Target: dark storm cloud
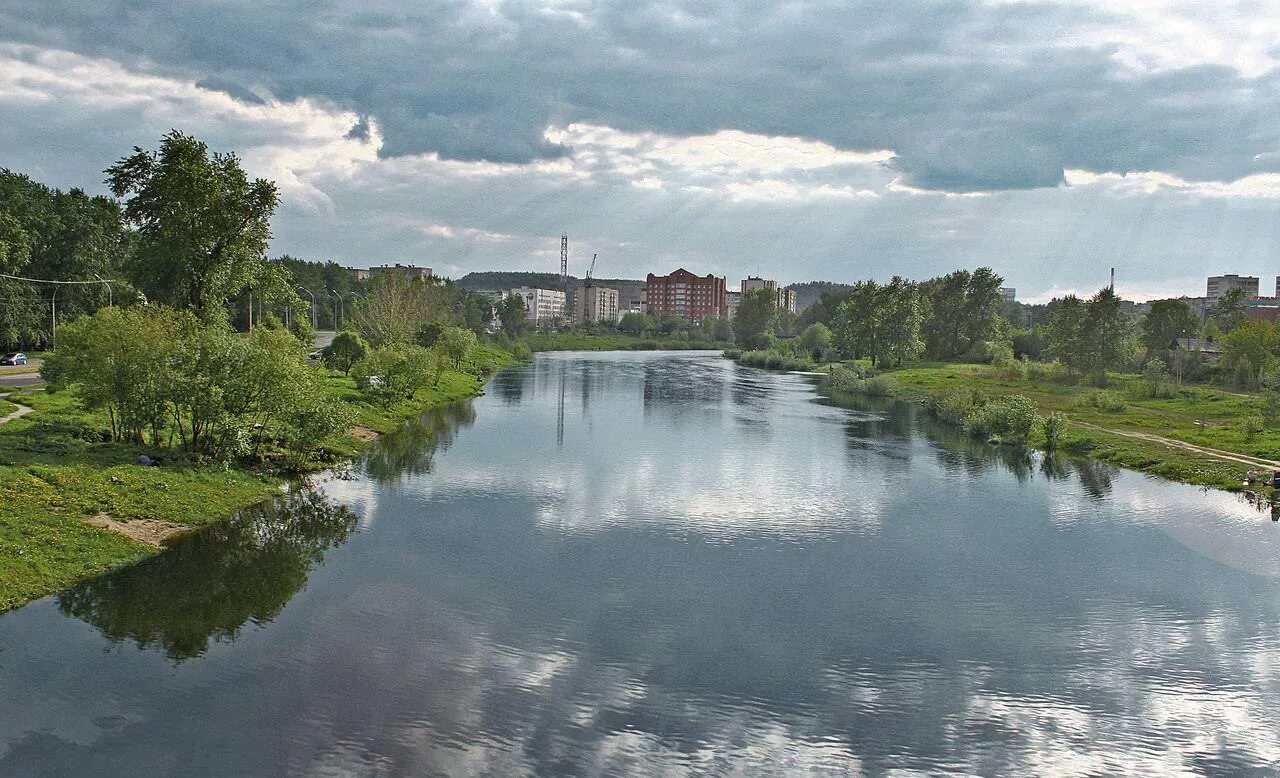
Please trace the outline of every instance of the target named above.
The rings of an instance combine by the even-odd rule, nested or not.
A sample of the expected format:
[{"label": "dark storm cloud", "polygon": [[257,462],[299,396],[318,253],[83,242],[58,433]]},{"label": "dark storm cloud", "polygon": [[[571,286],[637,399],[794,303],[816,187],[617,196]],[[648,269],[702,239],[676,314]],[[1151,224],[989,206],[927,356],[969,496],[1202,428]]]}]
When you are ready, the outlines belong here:
[{"label": "dark storm cloud", "polygon": [[1225,66],[1203,65],[1150,71],[1127,69],[1116,60],[1116,47],[1076,34],[1107,25],[1103,11],[1077,6],[908,1],[890,3],[618,2],[556,4],[435,2],[406,9],[402,3],[350,0],[201,3],[183,0],[162,4],[124,0],[10,0],[0,12],[0,38],[119,60],[195,80],[251,101],[262,88],[281,98],[321,97],[376,120],[384,138],[384,157],[435,151],[445,158],[515,163],[557,157],[568,151],[542,137],[547,125],[583,122],[681,135],[726,129],[818,139],[845,149],[894,149],[907,184],[958,192],[1056,186],[1066,168],[1116,172],[1160,170],[1194,180],[1229,180],[1275,168],[1280,91],[1274,74],[1249,77]]}]

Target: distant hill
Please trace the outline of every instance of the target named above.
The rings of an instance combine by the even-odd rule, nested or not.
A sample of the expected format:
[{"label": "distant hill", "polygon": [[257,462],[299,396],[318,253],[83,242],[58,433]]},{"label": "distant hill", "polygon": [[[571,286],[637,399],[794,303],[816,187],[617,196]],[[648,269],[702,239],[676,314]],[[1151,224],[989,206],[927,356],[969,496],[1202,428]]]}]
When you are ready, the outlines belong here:
[{"label": "distant hill", "polygon": [[789,285],[790,289],[796,292],[797,300],[797,310],[803,310],[816,301],[823,293],[843,291],[852,288],[853,285],[826,281],[812,281]]},{"label": "distant hill", "polygon": [[[502,290],[525,286],[556,289],[560,287],[560,276],[554,273],[525,271],[482,271],[468,273],[455,282],[459,287],[472,291]],[[571,282],[577,279],[570,277]]]}]

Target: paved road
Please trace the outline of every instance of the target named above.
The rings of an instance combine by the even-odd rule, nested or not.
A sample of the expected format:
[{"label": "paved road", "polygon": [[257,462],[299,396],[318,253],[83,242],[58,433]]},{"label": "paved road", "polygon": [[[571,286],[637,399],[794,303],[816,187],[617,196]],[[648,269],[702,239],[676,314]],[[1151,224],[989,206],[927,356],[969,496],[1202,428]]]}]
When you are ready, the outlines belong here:
[{"label": "paved road", "polygon": [[315,331],[313,341],[313,348],[318,349],[322,349],[328,347],[332,342],[336,336],[336,331]]}]

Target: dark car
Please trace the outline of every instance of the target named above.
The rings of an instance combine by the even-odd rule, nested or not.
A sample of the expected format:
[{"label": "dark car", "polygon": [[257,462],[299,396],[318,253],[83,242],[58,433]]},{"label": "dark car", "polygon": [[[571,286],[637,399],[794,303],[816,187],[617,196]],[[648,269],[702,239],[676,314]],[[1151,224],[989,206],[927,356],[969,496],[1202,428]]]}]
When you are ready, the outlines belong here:
[{"label": "dark car", "polygon": [[0,359],[0,366],[9,366],[24,365],[28,364],[28,358],[23,352],[10,352]]}]

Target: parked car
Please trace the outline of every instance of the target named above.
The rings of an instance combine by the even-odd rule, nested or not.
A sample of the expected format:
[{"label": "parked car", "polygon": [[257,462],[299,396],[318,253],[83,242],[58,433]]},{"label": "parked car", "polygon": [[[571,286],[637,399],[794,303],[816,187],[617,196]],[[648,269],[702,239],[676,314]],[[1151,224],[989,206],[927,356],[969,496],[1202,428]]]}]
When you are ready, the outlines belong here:
[{"label": "parked car", "polygon": [[11,366],[24,365],[28,364],[28,357],[23,352],[12,352],[7,354],[2,358],[0,358],[0,366]]}]

